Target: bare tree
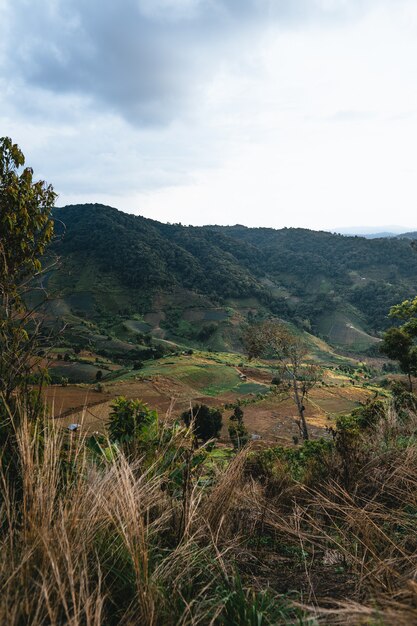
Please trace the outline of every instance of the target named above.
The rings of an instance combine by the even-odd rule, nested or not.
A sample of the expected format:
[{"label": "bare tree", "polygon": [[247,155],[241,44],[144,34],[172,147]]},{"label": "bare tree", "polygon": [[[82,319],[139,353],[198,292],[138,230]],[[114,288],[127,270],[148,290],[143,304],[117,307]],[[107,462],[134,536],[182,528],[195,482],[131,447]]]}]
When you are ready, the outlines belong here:
[{"label": "bare tree", "polygon": [[309,435],[305,414],[305,402],[310,391],[317,383],[321,376],[321,369],[315,365],[309,364],[306,360],[308,349],[305,343],[300,338],[290,331],[286,325],[281,322],[273,320],[268,320],[261,323],[253,325],[247,327],[243,334],[243,342],[249,358],[260,357],[270,357],[278,360],[277,376],[280,388],[287,389],[291,394],[296,405],[299,418],[297,422],[302,438],[308,441]]}]

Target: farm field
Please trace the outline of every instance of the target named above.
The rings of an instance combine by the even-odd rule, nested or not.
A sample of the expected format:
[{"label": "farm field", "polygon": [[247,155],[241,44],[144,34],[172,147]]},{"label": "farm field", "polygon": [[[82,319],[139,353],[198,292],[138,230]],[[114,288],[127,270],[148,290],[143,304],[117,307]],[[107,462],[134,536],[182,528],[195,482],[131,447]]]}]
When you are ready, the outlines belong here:
[{"label": "farm field", "polygon": [[[46,399],[58,423],[67,426],[71,423],[79,423],[86,432],[98,431],[103,432],[110,413],[113,400],[119,396],[141,400],[158,411],[160,416],[172,420],[176,418],[193,403],[203,403],[223,409],[223,422],[222,441],[228,442],[227,419],[232,413],[231,405],[239,401],[244,412],[245,423],[250,433],[266,443],[292,443],[293,437],[298,435],[298,428],[295,421],[296,411],[292,399],[277,393],[271,383],[274,371],[269,364],[258,362],[253,364],[242,363],[240,355],[212,354],[204,353],[171,357],[146,363],[139,372],[131,371],[117,379],[102,383],[98,392],[96,385],[50,385],[46,391]],[[351,380],[348,376],[330,369],[324,371],[323,382],[312,390],[306,406],[306,415],[313,438],[326,435],[328,427],[332,425],[336,415],[347,413],[374,395],[375,389],[365,387]]]},{"label": "farm field", "polygon": [[319,328],[322,333],[328,337],[328,341],[333,345],[342,346],[358,351],[365,350],[371,346],[379,343],[380,339],[370,335],[361,328],[361,321],[354,314],[348,315],[339,312],[334,313],[330,316],[324,316],[319,324]]}]

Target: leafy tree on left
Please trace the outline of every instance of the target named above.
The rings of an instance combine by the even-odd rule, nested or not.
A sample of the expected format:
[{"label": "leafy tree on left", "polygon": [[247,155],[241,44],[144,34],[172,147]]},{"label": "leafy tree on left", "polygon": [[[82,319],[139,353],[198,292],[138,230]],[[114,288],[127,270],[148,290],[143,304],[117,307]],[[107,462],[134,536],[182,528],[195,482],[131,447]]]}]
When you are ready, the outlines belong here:
[{"label": "leafy tree on left", "polygon": [[25,158],[18,145],[14,144],[10,138],[4,136],[0,141],[0,415],[3,427],[4,418],[10,416],[20,389],[28,394],[28,385],[36,344],[37,317],[27,304],[27,294],[33,287],[33,280],[42,274],[41,259],[53,234],[53,223],[51,213],[56,197],[52,186],[43,181],[34,181],[31,167],[25,167]]}]

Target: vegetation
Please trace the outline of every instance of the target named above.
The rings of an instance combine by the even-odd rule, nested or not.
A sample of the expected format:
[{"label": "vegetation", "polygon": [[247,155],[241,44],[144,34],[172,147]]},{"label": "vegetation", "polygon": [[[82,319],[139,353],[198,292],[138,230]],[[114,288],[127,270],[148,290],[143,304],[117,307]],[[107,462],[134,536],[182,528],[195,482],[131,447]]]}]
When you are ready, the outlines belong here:
[{"label": "vegetation", "polygon": [[229,436],[234,448],[239,449],[245,446],[248,442],[250,438],[247,430],[244,424],[243,418],[244,414],[240,406],[236,406],[233,413],[229,419]]},{"label": "vegetation", "polygon": [[196,438],[206,442],[212,439],[219,437],[222,426],[222,415],[220,411],[216,409],[208,407],[207,405],[202,404],[200,405],[196,405],[184,412],[182,414],[181,418],[187,427],[191,426]]},{"label": "vegetation", "polygon": [[274,377],[273,381],[276,386],[282,386],[290,391],[296,405],[299,416],[299,422],[300,434],[304,440],[309,440],[309,435],[305,414],[305,401],[310,391],[318,382],[320,375],[320,369],[315,365],[307,364],[306,359],[308,351],[307,347],[301,339],[289,330],[287,326],[282,323],[273,320],[269,320],[246,328],[243,335],[243,343],[249,357],[269,356],[278,360],[278,376]]},{"label": "vegetation", "polygon": [[114,402],[108,425],[108,432],[110,441],[121,443],[129,442],[138,438],[144,428],[156,420],[156,411],[151,411],[145,404],[137,400],[128,400],[123,397],[119,397]]},{"label": "vegetation", "polygon": [[[192,446],[193,433],[176,425],[132,429],[125,441],[102,436],[84,437],[57,429],[53,421],[40,418],[34,422],[22,417],[16,430],[20,491],[16,491],[16,478],[3,468],[0,483],[2,510],[0,582],[3,590],[0,600],[0,621],[9,624],[72,624],[79,626],[99,624],[192,625],[256,624],[313,626],[319,623],[407,625],[417,621],[414,598],[415,524],[417,483],[415,478],[417,414],[407,409],[407,419],[399,418],[392,404],[381,407],[366,407],[350,420],[341,420],[330,440],[308,441],[299,447],[240,452],[230,459],[219,450]],[[128,407],[123,400],[116,404],[130,415],[138,414],[135,405]]]},{"label": "vegetation", "polygon": [[[5,419],[3,400],[10,408],[15,390],[25,383],[29,370],[33,368],[33,360],[39,336],[40,326],[32,310],[27,307],[25,298],[33,286],[31,282],[33,275],[40,275],[42,268],[40,260],[53,235],[53,223],[51,217],[51,210],[56,196],[51,186],[42,181],[34,182],[32,169],[28,167],[22,169],[25,162],[24,156],[19,147],[8,137],[0,139],[0,419]],[[26,332],[31,325],[31,333]]]},{"label": "vegetation", "polygon": [[[40,257],[52,235],[50,212],[55,194],[45,183],[33,183],[30,169],[18,174],[24,156],[10,140],[2,140],[0,191],[1,321],[0,462],[0,622],[8,625],[107,626],[142,624],[146,626],[315,626],[325,624],[404,626],[417,622],[415,574],[417,495],[417,397],[399,380],[393,381],[391,394],[375,387],[374,397],[330,422],[324,437],[312,441],[306,425],[304,401],[319,379],[320,370],[308,362],[306,344],[282,322],[253,319],[243,337],[249,356],[273,357],[279,362],[273,385],[291,394],[299,414],[303,445],[283,446],[250,445],[242,408],[236,404],[228,425],[232,446],[217,445],[222,426],[222,411],[203,404],[193,406],[177,421],[170,414],[163,420],[145,402],[120,396],[114,401],[105,431],[92,434],[79,428],[61,429],[49,416],[39,397],[46,377],[36,366],[46,351],[36,343],[40,328],[27,303],[26,292],[42,270]],[[162,287],[166,267],[171,267],[173,284],[195,256],[209,265],[221,232],[215,227],[204,232],[202,249],[199,230],[166,225],[166,231],[190,250],[170,257],[171,266],[161,266],[159,253],[152,249],[144,277],[134,271],[131,283],[146,290],[149,280]],[[232,252],[226,234],[223,240],[229,266],[206,278],[205,288],[218,297],[236,294],[241,276],[232,259],[245,260],[259,233],[235,227],[229,231],[239,239]],[[391,311],[404,325],[386,333],[384,350],[390,349],[411,382],[410,354],[415,350],[417,300],[403,302]],[[213,393],[236,387],[245,376],[218,354],[222,380],[214,378],[207,387],[208,358],[190,366],[193,350],[183,350],[183,374]],[[133,344],[115,340],[110,333],[95,336],[131,353],[130,367],[152,372],[152,365],[143,362]],[[108,361],[84,350],[85,367],[94,364],[93,383],[101,393],[110,373],[102,376]],[[370,378],[372,368],[363,363],[359,369],[344,363],[333,376]],[[68,370],[81,355],[81,346],[60,346],[61,366]],[[172,250],[163,239],[164,226],[146,222],[145,237],[159,236],[164,254]],[[131,261],[149,253],[138,238],[138,249],[127,248]],[[140,336],[150,361],[158,355],[156,348]],[[111,272],[123,274],[116,255],[110,254]],[[94,324],[87,320],[80,326],[94,334]],[[268,231],[260,233],[263,241],[278,236]],[[216,284],[229,270],[228,285]],[[249,280],[238,294],[251,293]],[[298,272],[296,248],[290,261]],[[336,264],[328,270],[339,280]],[[66,386],[69,378],[62,376],[61,385]],[[167,322],[175,324],[175,314]]]},{"label": "vegetation", "polygon": [[411,301],[407,300],[402,303],[391,308],[390,316],[404,321],[400,327],[392,327],[384,334],[384,340],[381,346],[381,351],[387,355],[391,359],[398,361],[401,370],[407,375],[409,383],[409,390],[413,392],[412,376],[417,376],[417,297]]},{"label": "vegetation", "polygon": [[[388,307],[417,293],[417,259],[407,239],[366,239],[298,229],[274,229],[234,227],[186,227],[176,224],[166,224],[126,214],[102,205],[76,205],[54,210],[57,232],[61,233],[60,221],[66,225],[65,236],[56,241],[53,250],[61,256],[62,266],[50,277],[50,285],[60,297],[60,312],[64,307],[69,325],[83,320],[97,324],[105,335],[105,326],[121,337],[120,321],[131,324],[135,315],[162,313],[158,323],[136,322],[136,337],[156,327],[169,339],[181,340],[189,346],[211,346],[214,350],[235,349],[239,344],[229,320],[234,316],[251,316],[252,323],[273,315],[293,323],[299,328],[330,340],[336,345],[347,345],[353,351],[367,349],[390,324],[387,314]],[[333,325],[342,316],[342,329],[348,328],[350,339],[346,344],[343,332],[333,333]],[[193,315],[198,307],[202,317]],[[99,343],[90,333],[91,342]]]}]

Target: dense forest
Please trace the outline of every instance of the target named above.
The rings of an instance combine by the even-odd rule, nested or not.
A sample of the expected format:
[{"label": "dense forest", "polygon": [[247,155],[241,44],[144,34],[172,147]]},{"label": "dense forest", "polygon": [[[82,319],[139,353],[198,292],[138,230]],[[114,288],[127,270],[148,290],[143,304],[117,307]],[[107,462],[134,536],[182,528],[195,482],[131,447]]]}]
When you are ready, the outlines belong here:
[{"label": "dense forest", "polygon": [[368,332],[378,334],[390,324],[387,315],[390,306],[413,295],[417,288],[417,257],[408,239],[394,238],[369,239],[293,228],[280,229],[212,226],[196,227],[162,223],[142,217],[123,213],[113,208],[97,204],[68,206],[54,211],[57,236],[54,247],[62,262],[54,281],[68,297],[72,292],[94,290],[99,286],[76,283],[80,267],[96,267],[100,275],[111,278],[110,284],[140,293],[142,309],[150,308],[154,296],[159,293],[175,293],[179,288],[205,296],[214,306],[253,297],[271,313],[305,326],[316,332],[321,318],[341,310],[354,311],[363,321]]}]

